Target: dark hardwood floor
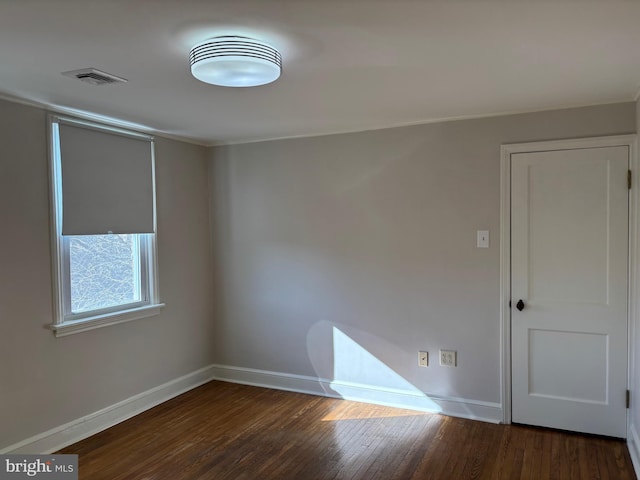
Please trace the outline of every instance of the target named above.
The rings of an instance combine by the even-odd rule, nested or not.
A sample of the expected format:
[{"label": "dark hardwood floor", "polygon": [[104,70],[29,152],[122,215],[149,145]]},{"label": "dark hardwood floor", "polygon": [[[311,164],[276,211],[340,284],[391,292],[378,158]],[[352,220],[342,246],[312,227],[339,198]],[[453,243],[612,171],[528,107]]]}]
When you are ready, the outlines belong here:
[{"label": "dark hardwood floor", "polygon": [[336,479],[446,479],[562,479],[631,479],[635,477],[626,444],[622,441],[522,426],[506,426],[314,396],[218,382],[211,382],[59,452],[79,454],[80,478],[88,480],[187,480],[210,479],[249,480],[278,479],[313,480]]}]

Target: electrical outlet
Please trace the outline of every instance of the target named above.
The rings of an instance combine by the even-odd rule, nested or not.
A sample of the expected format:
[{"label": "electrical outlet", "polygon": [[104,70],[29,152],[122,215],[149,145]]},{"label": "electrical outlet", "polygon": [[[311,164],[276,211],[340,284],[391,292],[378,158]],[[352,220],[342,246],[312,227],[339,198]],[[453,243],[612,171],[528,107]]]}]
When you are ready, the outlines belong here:
[{"label": "electrical outlet", "polygon": [[422,351],[420,351],[419,354],[419,366],[423,367],[427,367],[428,365],[429,356],[428,352]]},{"label": "electrical outlet", "polygon": [[440,350],[440,366],[446,366],[457,367],[457,352],[452,350]]}]

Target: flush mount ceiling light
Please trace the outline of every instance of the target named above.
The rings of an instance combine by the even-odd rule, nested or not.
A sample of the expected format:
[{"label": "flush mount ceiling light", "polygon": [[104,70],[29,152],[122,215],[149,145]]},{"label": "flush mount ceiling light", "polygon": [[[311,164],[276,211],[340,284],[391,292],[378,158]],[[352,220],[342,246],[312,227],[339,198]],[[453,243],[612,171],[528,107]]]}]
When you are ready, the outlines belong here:
[{"label": "flush mount ceiling light", "polygon": [[190,51],[191,74],[197,79],[210,84],[229,87],[249,87],[263,85],[274,81],[280,76],[282,63],[282,59],[280,53],[268,44],[248,37],[232,36],[221,36],[207,40],[196,45]]}]

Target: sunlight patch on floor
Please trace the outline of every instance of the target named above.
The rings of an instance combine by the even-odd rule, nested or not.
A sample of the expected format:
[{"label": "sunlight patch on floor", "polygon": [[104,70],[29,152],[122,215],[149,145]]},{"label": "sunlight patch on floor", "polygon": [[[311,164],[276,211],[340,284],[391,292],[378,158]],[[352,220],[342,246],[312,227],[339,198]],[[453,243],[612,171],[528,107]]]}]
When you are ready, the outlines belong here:
[{"label": "sunlight patch on floor", "polygon": [[403,409],[392,407],[381,406],[356,402],[344,402],[339,405],[322,419],[322,421],[356,420],[382,418],[403,417],[425,416],[432,415],[431,413],[412,410]]}]

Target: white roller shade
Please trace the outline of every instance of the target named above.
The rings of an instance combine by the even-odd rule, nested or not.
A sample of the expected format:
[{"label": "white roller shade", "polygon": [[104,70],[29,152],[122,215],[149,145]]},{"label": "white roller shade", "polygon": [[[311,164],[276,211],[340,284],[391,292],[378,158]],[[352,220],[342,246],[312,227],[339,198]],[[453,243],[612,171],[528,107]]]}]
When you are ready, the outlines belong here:
[{"label": "white roller shade", "polygon": [[84,235],[114,233],[154,233],[154,189],[152,143],[149,138],[125,135],[61,122],[59,128],[62,186],[62,235]]}]

